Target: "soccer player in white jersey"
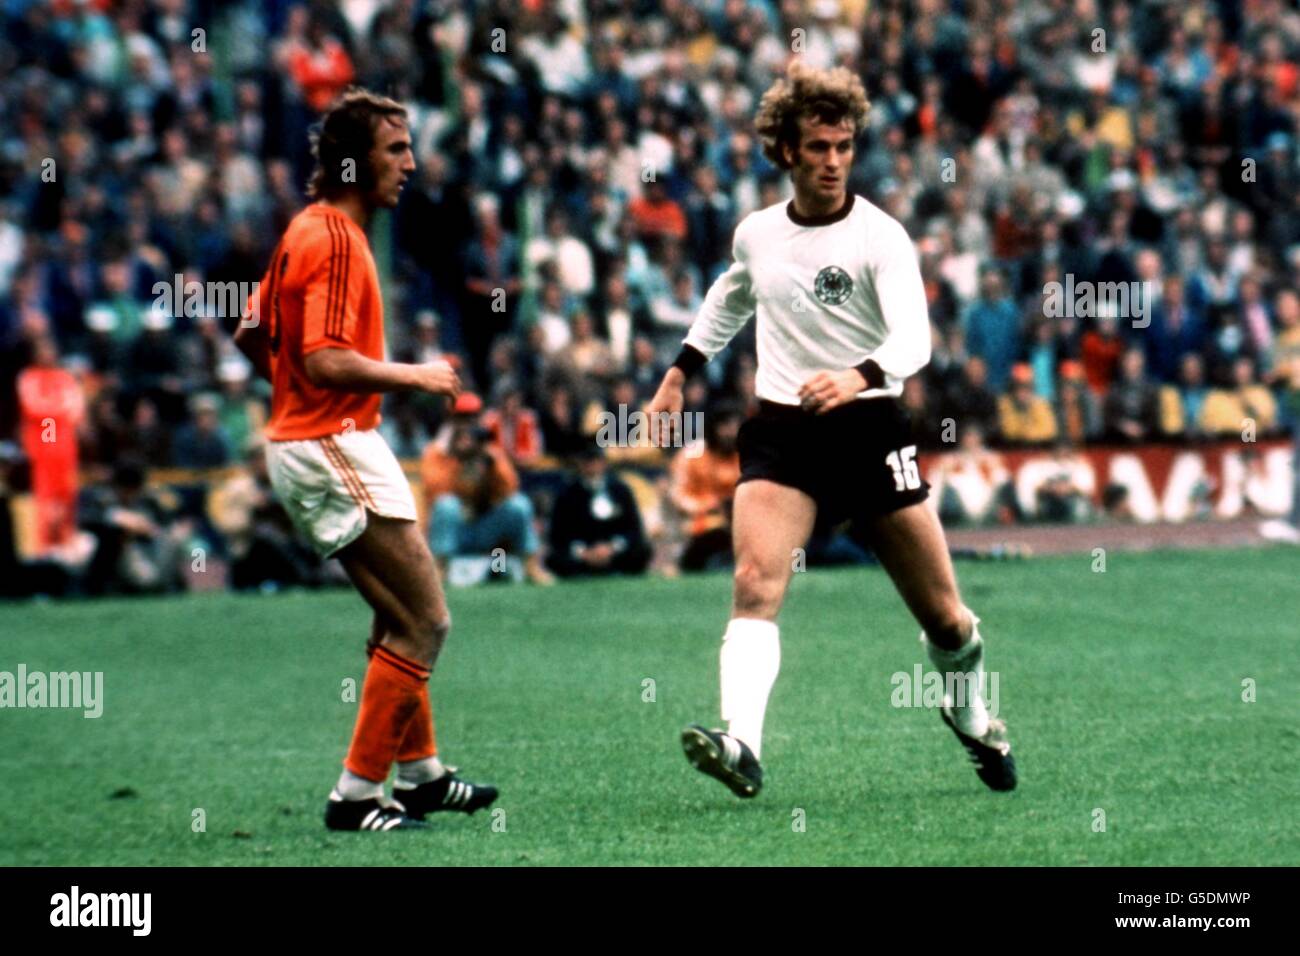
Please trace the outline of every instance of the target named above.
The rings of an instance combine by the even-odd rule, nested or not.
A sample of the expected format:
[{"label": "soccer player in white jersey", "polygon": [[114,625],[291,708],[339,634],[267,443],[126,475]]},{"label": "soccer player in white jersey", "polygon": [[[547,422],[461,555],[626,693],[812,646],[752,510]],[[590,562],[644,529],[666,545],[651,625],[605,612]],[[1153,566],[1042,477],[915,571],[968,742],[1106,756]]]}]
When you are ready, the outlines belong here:
[{"label": "soccer player in white jersey", "polygon": [[863,130],[869,105],[862,84],[848,69],[814,70],[797,63],[763,95],[755,123],[766,155],[792,176],[794,199],[748,215],[734,231],[733,266],[712,285],[672,368],[668,370],[649,408],[652,423],[683,408],[683,384],[756,314],[760,412],[743,424],[739,439],[741,474],[732,512],[735,561],[732,613],[720,652],[722,731],[691,725],[681,735],[687,758],[695,768],[720,780],[740,797],[753,797],[762,788],[761,749],[765,709],[781,663],[777,617],[793,571],[795,551],[805,544],[818,520],[827,525],[850,519],[858,522],[919,625],[930,659],[946,679],[942,718],[965,747],[982,781],[993,790],[1013,790],[1017,777],[1004,723],[990,716],[982,696],[984,648],[976,617],[960,597],[945,538],[916,465],[910,421],[899,401],[905,379],[930,361],[930,330],[923,285],[913,245],[901,224],[867,201],[846,191],[856,136]]}]

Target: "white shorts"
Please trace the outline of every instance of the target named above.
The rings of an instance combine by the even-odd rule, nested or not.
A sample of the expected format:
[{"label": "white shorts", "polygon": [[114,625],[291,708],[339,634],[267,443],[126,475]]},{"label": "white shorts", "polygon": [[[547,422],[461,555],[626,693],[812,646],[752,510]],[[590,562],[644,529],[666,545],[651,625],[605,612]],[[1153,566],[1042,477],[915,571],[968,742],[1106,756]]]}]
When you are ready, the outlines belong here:
[{"label": "white shorts", "polygon": [[266,446],[268,472],[273,489],[299,532],[307,538],[322,557],[329,557],[358,538],[367,526],[367,511],[395,519],[417,520],[416,504],[411,487],[391,449],[376,430],[346,432],[315,439],[292,441],[269,441]]}]

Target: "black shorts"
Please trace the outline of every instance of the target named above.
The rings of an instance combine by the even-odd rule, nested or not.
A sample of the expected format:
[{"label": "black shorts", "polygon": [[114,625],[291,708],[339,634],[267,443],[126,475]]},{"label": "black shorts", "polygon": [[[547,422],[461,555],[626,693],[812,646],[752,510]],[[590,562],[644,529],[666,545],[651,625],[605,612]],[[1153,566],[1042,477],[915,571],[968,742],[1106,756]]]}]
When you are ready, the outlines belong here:
[{"label": "black shorts", "polygon": [[880,516],[927,499],[930,486],[919,475],[910,416],[895,398],[858,399],[820,416],[799,407],[761,401],[759,413],[742,424],[738,440],[742,481],[761,479],[796,488],[808,494],[817,504],[819,526]]}]

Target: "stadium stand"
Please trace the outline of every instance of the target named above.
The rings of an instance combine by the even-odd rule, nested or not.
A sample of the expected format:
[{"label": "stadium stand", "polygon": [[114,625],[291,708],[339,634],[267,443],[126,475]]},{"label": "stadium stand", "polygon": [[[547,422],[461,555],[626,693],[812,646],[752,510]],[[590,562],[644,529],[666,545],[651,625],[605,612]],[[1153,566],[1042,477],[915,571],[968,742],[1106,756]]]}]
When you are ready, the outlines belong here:
[{"label": "stadium stand", "polygon": [[[343,4],[188,0],[5,0],[0,10],[0,436],[13,442],[0,457],[0,555],[14,591],[89,593],[211,586],[194,570],[202,554],[223,586],[329,583],[334,572],[316,565],[277,513],[256,458],[268,394],[231,342],[244,286],[259,279],[276,238],[305,199],[310,124],[332,97],[354,82],[396,96],[409,107],[420,169],[396,210],[373,223],[372,242],[385,289],[390,353],[415,361],[449,356],[484,403],[481,426],[517,469],[543,541],[570,539],[545,527],[553,504],[605,412],[641,406],[653,391],[712,279],[727,267],[733,228],[750,211],[789,198],[789,185],[763,157],[750,123],[758,97],[791,56],[857,70],[874,102],[849,185],[899,219],[916,241],[934,328],[934,359],[904,393],[920,429],[923,466],[948,521],[1179,521],[1214,515],[1298,516],[1286,436],[1300,440],[1300,176],[1300,12],[1281,0],[914,0],[462,0],[360,0]],[[672,573],[690,540],[725,525],[725,506],[708,523],[674,505],[672,455],[644,444],[606,450],[640,510],[657,573]],[[391,395],[382,427],[424,501],[419,462],[446,434],[450,411],[424,396]],[[688,390],[688,412],[755,407],[752,335],[745,335]]]}]

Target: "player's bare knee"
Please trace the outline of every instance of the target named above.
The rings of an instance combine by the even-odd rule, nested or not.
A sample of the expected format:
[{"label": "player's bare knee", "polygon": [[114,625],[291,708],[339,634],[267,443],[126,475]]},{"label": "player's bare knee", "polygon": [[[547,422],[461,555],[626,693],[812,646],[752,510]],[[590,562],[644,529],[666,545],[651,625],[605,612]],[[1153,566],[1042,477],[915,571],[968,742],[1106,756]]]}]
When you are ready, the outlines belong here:
[{"label": "player's bare knee", "polygon": [[412,616],[412,631],[411,638],[421,650],[426,658],[436,657],[450,631],[451,623],[450,615],[445,612],[440,613],[432,610],[419,613]]},{"label": "player's bare knee", "polygon": [[442,615],[436,616],[432,624],[432,632],[436,648],[440,649],[451,631],[451,618],[449,613],[443,613]]},{"label": "player's bare knee", "polygon": [[781,601],[783,582],[780,575],[767,570],[754,562],[742,560],[736,566],[734,577],[733,600],[736,616],[770,619],[774,618]]}]

